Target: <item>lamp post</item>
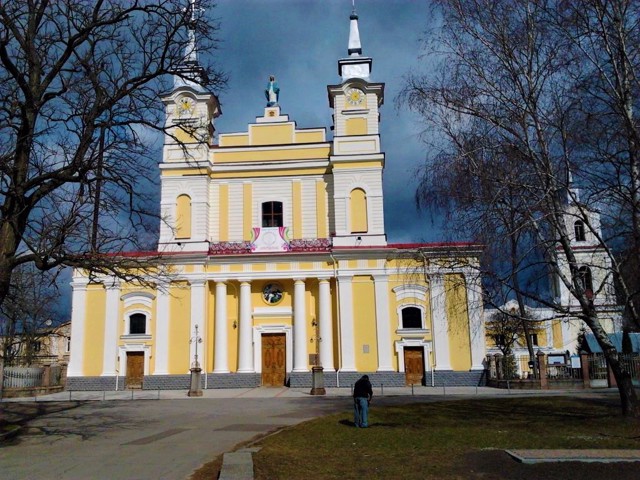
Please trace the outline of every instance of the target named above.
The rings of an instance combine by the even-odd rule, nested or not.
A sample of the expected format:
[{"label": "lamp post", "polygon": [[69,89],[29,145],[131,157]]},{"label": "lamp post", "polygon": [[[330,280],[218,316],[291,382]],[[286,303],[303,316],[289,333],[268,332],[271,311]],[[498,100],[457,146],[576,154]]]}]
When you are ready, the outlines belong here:
[{"label": "lamp post", "polygon": [[314,336],[311,340],[312,343],[315,337],[315,364],[312,368],[312,388],[310,394],[313,395],[325,395],[326,391],[324,385],[323,367],[320,365],[319,350],[319,345],[322,340],[319,333],[319,323],[314,319],[311,324],[314,329]]},{"label": "lamp post", "polygon": [[194,361],[191,366],[190,370],[191,374],[190,383],[190,389],[187,396],[194,397],[198,397],[203,395],[201,384],[201,370],[200,365],[198,359],[198,344],[202,343],[202,339],[198,332],[198,324],[195,327],[195,334],[190,338],[189,343],[195,345]]}]

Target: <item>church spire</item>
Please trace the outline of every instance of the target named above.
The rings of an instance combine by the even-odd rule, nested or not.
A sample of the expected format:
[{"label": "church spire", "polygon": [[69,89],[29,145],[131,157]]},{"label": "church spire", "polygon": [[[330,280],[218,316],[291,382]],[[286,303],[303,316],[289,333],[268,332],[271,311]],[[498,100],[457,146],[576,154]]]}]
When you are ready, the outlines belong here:
[{"label": "church spire", "polygon": [[205,69],[199,64],[197,50],[196,31],[197,13],[204,11],[198,5],[198,0],[189,0],[189,6],[184,9],[185,15],[189,15],[188,28],[188,38],[185,46],[183,59],[174,76],[174,90],[181,87],[189,87],[199,91],[205,91],[204,86],[208,83],[208,79]]},{"label": "church spire", "polygon": [[363,57],[359,31],[358,18],[355,7],[355,0],[352,0],[352,11],[350,17],[350,25],[348,45],[348,57],[339,60],[338,65],[339,74],[342,78],[343,82],[353,78],[359,78],[368,81],[372,66],[372,59],[368,57]]},{"label": "church spire", "polygon": [[355,0],[352,0],[352,12],[350,16],[350,29],[348,47],[348,52],[349,56],[358,56],[362,54],[362,50],[361,45],[358,24],[358,17],[355,6]]}]

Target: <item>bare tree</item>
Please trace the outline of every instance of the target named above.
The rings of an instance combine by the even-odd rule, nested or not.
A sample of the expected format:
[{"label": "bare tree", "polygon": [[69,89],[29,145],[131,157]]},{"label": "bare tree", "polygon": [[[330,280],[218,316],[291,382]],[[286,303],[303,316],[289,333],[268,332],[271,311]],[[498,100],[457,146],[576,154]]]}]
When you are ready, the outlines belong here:
[{"label": "bare tree", "polygon": [[6,365],[10,365],[17,360],[28,365],[37,357],[44,338],[52,333],[52,326],[61,323],[62,319],[58,305],[59,294],[56,282],[56,271],[41,272],[32,265],[22,265],[14,271],[11,288],[5,302],[0,306],[0,337],[2,342],[0,354],[4,360]]},{"label": "bare tree", "polygon": [[[188,78],[190,69],[185,68],[185,49],[190,46],[188,30],[197,32],[198,51],[205,56],[215,50],[217,25],[202,9],[210,6],[206,0],[198,0],[198,9],[190,0],[99,0],[88,2],[73,0],[35,0],[31,1],[0,1],[0,306],[10,292],[13,271],[22,265],[32,264],[42,271],[65,265],[130,279],[148,274],[153,256],[127,256],[126,250],[155,250],[158,212],[156,155],[162,146],[163,106],[158,100],[160,93],[168,91],[175,76]],[[225,79],[221,72],[209,67],[206,72],[212,88],[222,85]]]},{"label": "bare tree", "polygon": [[[414,73],[408,77],[404,98],[409,107],[420,113],[438,136],[438,149],[429,157],[426,169],[447,169],[463,172],[474,192],[488,191],[486,198],[476,195],[481,201],[470,206],[455,195],[449,197],[456,210],[480,212],[480,218],[492,218],[505,211],[515,216],[512,223],[507,216],[492,233],[505,245],[516,240],[532,254],[526,277],[547,276],[557,278],[570,297],[571,302],[562,302],[519,284],[520,276],[500,276],[492,269],[491,276],[525,300],[550,308],[559,316],[577,316],[590,328],[606,356],[618,383],[623,413],[640,416],[640,407],[628,373],[618,359],[618,353],[602,325],[593,296],[604,296],[613,275],[620,279],[620,264],[615,257],[615,246],[625,233],[614,227],[622,223],[624,202],[593,203],[603,197],[603,184],[626,199],[634,189],[633,169],[630,165],[632,136],[627,134],[625,155],[609,155],[606,162],[599,160],[598,152],[581,141],[583,121],[587,116],[603,119],[598,126],[609,131],[599,136],[599,142],[608,143],[612,153],[620,122],[608,117],[630,118],[622,103],[598,102],[598,91],[586,80],[595,63],[586,58],[579,41],[586,35],[598,36],[585,25],[598,24],[599,8],[627,2],[586,2],[574,9],[562,1],[534,0],[520,2],[479,0],[435,1],[440,27],[429,47],[427,57],[430,70],[428,74]],[[602,264],[585,265],[575,246],[575,234],[568,219],[580,221],[597,240],[597,247],[608,255],[607,274],[598,277],[597,285],[586,282],[585,268],[602,268]],[[597,207],[608,221],[611,231],[604,236],[595,212]],[[625,46],[629,61],[638,59],[638,42]],[[595,40],[589,44],[598,60],[606,57]],[[632,15],[622,24],[637,23],[637,11],[623,10],[619,13]],[[576,10],[589,3],[582,13],[588,22],[576,20]],[[619,58],[619,50],[601,65],[611,70],[613,58]],[[622,20],[614,15],[607,32]],[[522,272],[518,261],[508,271]],[[566,33],[579,32],[576,39]],[[524,259],[520,252],[511,258]],[[596,174],[608,181],[596,181]],[[626,298],[633,294],[627,287]]]}]

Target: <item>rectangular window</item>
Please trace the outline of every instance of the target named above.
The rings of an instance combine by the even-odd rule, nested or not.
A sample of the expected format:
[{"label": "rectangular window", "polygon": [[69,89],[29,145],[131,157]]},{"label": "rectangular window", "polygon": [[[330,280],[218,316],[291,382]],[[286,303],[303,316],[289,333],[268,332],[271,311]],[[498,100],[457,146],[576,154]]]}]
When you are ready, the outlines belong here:
[{"label": "rectangular window", "polygon": [[534,346],[538,346],[538,334],[530,334],[531,344]]},{"label": "rectangular window", "polygon": [[264,202],[262,205],[262,227],[283,227],[283,206],[282,202]]}]

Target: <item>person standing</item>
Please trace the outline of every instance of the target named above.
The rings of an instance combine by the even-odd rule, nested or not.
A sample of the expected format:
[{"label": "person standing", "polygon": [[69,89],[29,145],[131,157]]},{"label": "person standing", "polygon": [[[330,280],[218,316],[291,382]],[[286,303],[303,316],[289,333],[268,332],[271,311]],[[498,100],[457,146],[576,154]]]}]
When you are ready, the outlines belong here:
[{"label": "person standing", "polygon": [[355,384],[353,392],[354,404],[354,422],[356,427],[361,428],[368,428],[368,408],[372,398],[373,393],[372,390],[372,385],[369,379],[368,375],[363,375]]}]

